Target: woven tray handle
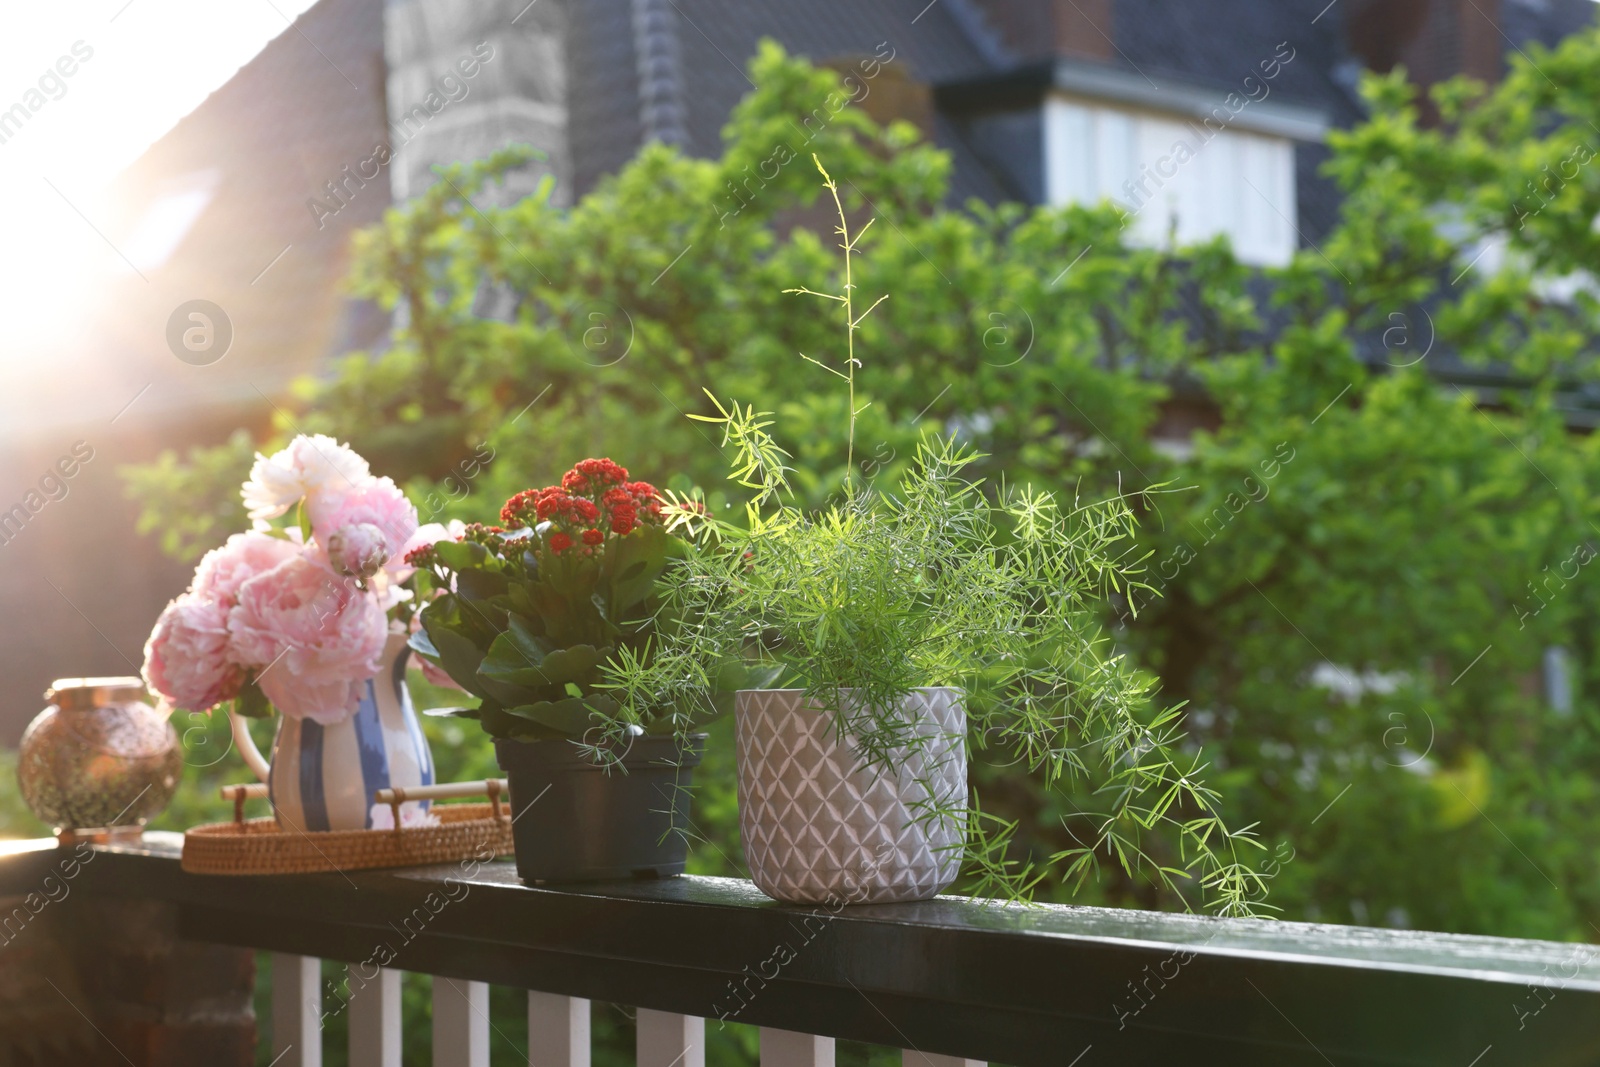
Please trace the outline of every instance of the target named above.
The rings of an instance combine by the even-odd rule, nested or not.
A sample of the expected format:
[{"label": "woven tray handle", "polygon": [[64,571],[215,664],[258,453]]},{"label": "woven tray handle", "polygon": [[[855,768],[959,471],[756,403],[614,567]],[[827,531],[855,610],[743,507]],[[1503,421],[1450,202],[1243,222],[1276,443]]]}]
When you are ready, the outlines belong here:
[{"label": "woven tray handle", "polygon": [[399,787],[377,790],[374,795],[374,803],[389,804],[393,815],[393,827],[395,831],[401,830],[400,805],[410,800],[431,800],[467,798],[487,795],[492,805],[494,818],[498,821],[507,818],[500,799],[507,789],[507,779],[488,779],[479,781],[441,784],[406,788]]},{"label": "woven tray handle", "polygon": [[[413,800],[453,799],[488,796],[492,805],[494,817],[499,821],[507,817],[500,798],[507,793],[508,784],[506,779],[489,779],[485,780],[405,788],[378,789],[374,795],[374,802],[390,805],[394,819],[393,828],[398,831],[401,827],[399,809],[403,803]],[[234,822],[242,825],[244,821],[244,805],[247,799],[268,798],[268,785],[260,783],[224,785],[220,790],[222,798],[234,802]]]},{"label": "woven tray handle", "polygon": [[223,785],[220,792],[223,799],[234,801],[234,822],[242,826],[244,822],[244,805],[247,799],[268,798],[269,789],[266,783]]}]

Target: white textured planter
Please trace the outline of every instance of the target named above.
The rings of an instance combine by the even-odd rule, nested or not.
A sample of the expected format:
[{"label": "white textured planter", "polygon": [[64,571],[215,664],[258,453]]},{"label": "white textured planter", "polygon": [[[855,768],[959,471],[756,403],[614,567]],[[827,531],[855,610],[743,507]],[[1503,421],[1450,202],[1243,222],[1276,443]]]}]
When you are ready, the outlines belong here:
[{"label": "white textured planter", "polygon": [[927,740],[906,752],[888,768],[867,766],[848,743],[842,745],[831,714],[806,703],[803,690],[741,690],[736,697],[736,742],[741,835],[753,882],[764,893],[781,901],[809,904],[875,903],[929,899],[951,883],[959,871],[964,843],[963,820],[923,816],[929,796],[964,809],[966,797],[965,720],[962,690],[951,688],[915,689],[906,699],[906,710]]}]

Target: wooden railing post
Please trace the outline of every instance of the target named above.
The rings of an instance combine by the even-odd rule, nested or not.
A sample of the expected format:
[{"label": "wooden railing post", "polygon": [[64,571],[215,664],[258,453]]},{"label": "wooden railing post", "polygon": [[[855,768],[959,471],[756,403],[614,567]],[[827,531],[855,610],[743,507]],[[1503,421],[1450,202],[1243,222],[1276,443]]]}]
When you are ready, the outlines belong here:
[{"label": "wooden railing post", "polygon": [[432,1032],[433,1064],[452,1067],[489,1067],[489,986],[482,982],[457,980],[435,976],[433,980],[433,1007]]},{"label": "wooden railing post", "polygon": [[913,1050],[902,1050],[902,1067],[987,1067],[986,1061],[969,1059],[939,1054],[925,1053]]},{"label": "wooden railing post", "polygon": [[528,1067],[590,1067],[591,1057],[590,1000],[531,991],[528,995]]},{"label": "wooden railing post", "polygon": [[760,1030],[760,1067],[835,1067],[835,1043],[834,1038],[763,1027]]},{"label": "wooden railing post", "polygon": [[353,964],[348,969],[349,993],[349,1067],[401,1067],[401,1022],[400,971]]},{"label": "wooden railing post", "polygon": [[704,1067],[704,1018],[639,1008],[637,1012],[636,1051],[636,1067]]},{"label": "wooden railing post", "polygon": [[321,1031],[321,992],[320,959],[273,952],[271,956],[272,1020],[272,1050],[276,1067],[322,1067]]}]

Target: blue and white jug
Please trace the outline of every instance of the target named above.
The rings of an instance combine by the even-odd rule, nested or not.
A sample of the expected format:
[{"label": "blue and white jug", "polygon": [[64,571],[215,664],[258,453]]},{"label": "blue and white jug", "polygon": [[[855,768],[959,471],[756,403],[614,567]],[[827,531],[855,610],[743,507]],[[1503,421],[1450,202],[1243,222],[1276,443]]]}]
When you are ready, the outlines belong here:
[{"label": "blue and white jug", "polygon": [[[434,763],[406,686],[405,675],[410,654],[405,635],[390,635],[384,653],[388,669],[367,681],[357,712],[341,723],[329,726],[281,715],[267,780],[276,818],[282,829],[307,832],[372,829],[375,794],[379,790],[394,787],[411,788],[434,783]],[[429,801],[409,801],[402,809],[403,823],[412,810],[427,811]],[[381,816],[389,816],[389,807],[380,805]]]}]

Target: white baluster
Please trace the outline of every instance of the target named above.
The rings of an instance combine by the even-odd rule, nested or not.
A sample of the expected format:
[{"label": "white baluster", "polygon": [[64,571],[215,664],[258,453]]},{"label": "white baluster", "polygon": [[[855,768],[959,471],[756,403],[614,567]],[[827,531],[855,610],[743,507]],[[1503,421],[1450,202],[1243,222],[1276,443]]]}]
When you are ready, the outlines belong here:
[{"label": "white baluster", "polygon": [[435,976],[433,980],[433,1012],[432,1027],[433,1063],[442,1067],[489,1067],[489,1020],[488,985],[484,982],[457,980]]},{"label": "white baluster", "polygon": [[586,999],[529,991],[528,996],[529,1067],[590,1067],[591,1058],[590,1001]]},{"label": "white baluster", "polygon": [[401,973],[395,970],[374,968],[370,963],[347,967],[350,998],[349,1009],[349,1067],[401,1067]]},{"label": "white baluster", "polygon": [[704,1067],[704,1018],[687,1016],[639,1008],[637,1014],[636,1059],[637,1067]]},{"label": "white baluster", "polygon": [[835,1067],[835,1042],[833,1038],[763,1027],[760,1030],[760,1067]]},{"label": "white baluster", "polygon": [[322,1067],[321,1033],[321,992],[320,961],[314,958],[272,952],[270,966],[272,993],[272,1050],[276,1067]]},{"label": "white baluster", "polygon": [[987,1067],[986,1061],[975,1060],[939,1054],[925,1053],[912,1050],[902,1050],[902,1067]]}]

